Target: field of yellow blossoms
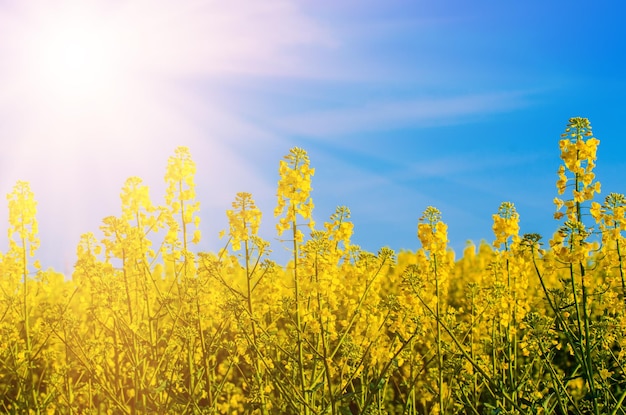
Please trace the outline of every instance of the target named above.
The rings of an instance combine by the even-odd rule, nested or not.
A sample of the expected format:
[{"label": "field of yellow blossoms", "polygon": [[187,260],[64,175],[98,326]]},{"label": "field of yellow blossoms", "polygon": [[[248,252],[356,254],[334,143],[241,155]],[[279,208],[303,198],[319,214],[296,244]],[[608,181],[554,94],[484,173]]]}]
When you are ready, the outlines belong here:
[{"label": "field of yellow blossoms", "polygon": [[250,193],[237,193],[229,211],[224,249],[214,254],[196,251],[201,236],[194,182],[195,165],[187,148],[179,147],[168,161],[165,177],[168,192],[162,204],[154,204],[140,178],[128,178],[121,191],[122,216],[102,219],[102,240],[87,232],[81,238],[71,279],[39,265],[36,199],[27,182],[18,182],[9,196],[9,248],[0,255],[0,412],[16,414],[298,414],[310,415],[403,414],[626,414],[626,258],[626,197],[615,192],[599,199],[600,185],[594,175],[597,141],[586,118],[571,118],[560,140],[561,162],[557,164],[554,235],[519,234],[519,216],[513,203],[503,202],[493,216],[493,244],[469,245],[457,260],[447,245],[447,226],[437,208],[427,207],[417,222],[418,251],[395,253],[386,247],[373,254],[351,244],[352,225],[348,208],[340,206],[324,224],[313,223],[311,193],[314,170],[305,151],[294,147],[280,163],[275,216],[279,238],[290,250],[291,260],[283,267],[271,261],[268,242],[258,235],[261,214]]}]

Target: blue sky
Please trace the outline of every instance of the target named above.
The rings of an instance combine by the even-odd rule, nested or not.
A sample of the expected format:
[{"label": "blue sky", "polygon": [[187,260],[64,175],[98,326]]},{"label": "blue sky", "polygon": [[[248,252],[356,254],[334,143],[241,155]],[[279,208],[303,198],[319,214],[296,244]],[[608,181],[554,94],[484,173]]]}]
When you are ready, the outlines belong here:
[{"label": "blue sky", "polygon": [[[97,232],[103,217],[119,213],[119,192],[127,176],[140,176],[151,188],[154,202],[161,203],[166,160],[178,145],[189,146],[199,169],[196,180],[201,209],[203,238],[198,250],[215,250],[220,244],[216,234],[226,226],[225,211],[238,191],[250,191],[264,213],[262,233],[272,244],[276,259],[286,258],[285,249],[275,238],[273,213],[278,162],[294,145],[307,150],[316,173],[313,183],[316,221],[323,222],[339,204],[349,206],[355,226],[353,242],[372,252],[386,245],[396,250],[419,248],[415,224],[427,205],[439,207],[448,226],[451,245],[459,254],[467,241],[492,240],[491,217],[502,201],[513,201],[521,216],[521,232],[539,232],[547,239],[557,226],[553,219],[559,136],[571,116],[588,117],[600,142],[597,172],[604,194],[625,191],[626,163],[622,121],[626,113],[626,32],[622,19],[625,7],[615,1],[399,1],[234,0],[229,2],[202,0],[80,1],[0,0],[0,193],[8,194],[17,179],[29,180],[39,203],[42,264],[65,272],[72,268],[76,243],[82,232]],[[0,250],[6,250],[6,241],[0,240]],[[7,217],[6,204],[0,214]]]}]

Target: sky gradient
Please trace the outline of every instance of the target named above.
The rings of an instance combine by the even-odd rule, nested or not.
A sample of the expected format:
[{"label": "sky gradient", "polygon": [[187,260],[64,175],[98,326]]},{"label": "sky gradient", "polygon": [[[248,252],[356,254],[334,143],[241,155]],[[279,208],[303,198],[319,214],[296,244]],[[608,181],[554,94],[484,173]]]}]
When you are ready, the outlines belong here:
[{"label": "sky gradient", "polygon": [[[79,1],[1,0],[0,9],[0,193],[8,194],[17,180],[29,180],[38,202],[42,265],[70,272],[79,235],[98,231],[103,217],[120,213],[119,193],[126,177],[139,176],[150,186],[154,203],[162,203],[166,162],[178,145],[188,146],[198,167],[196,181],[201,210],[203,239],[197,250],[216,250],[221,244],[217,233],[226,227],[226,212],[238,191],[250,192],[263,212],[261,235],[271,241],[276,259],[286,258],[286,248],[276,240],[274,212],[278,162],[294,145],[306,149],[316,172],[313,181],[316,222],[322,224],[339,204],[350,207],[355,228],[353,242],[372,252],[385,245],[397,250],[419,248],[416,232],[417,220],[428,205],[439,208],[449,228],[450,245],[459,256],[467,241],[493,241],[491,216],[502,201],[514,202],[521,217],[521,233],[538,232],[547,240],[558,225],[552,218],[559,160],[558,141],[570,116],[588,117],[600,142],[596,172],[604,196],[610,192],[626,193],[626,145],[622,123],[626,114],[626,29],[622,19],[626,7],[615,1],[528,1],[524,2],[385,0],[315,1],[311,0],[219,1],[199,0]],[[8,211],[5,202],[0,208],[0,231],[5,234]],[[0,237],[0,251],[6,251],[7,241]]]}]

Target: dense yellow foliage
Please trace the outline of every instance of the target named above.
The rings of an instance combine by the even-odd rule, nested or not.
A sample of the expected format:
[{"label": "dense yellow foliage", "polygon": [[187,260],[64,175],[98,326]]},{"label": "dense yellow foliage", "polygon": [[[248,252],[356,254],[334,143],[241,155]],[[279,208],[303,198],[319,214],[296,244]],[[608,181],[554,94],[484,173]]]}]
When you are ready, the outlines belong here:
[{"label": "dense yellow foliage", "polygon": [[519,215],[511,202],[501,203],[493,217],[494,244],[468,245],[458,260],[448,247],[447,226],[440,211],[429,206],[416,221],[420,250],[396,253],[384,247],[376,255],[353,245],[349,208],[341,207],[320,227],[313,222],[312,179],[315,172],[304,149],[293,148],[279,165],[276,216],[278,234],[293,256],[287,265],[279,266],[270,259],[270,244],[258,235],[262,215],[250,193],[237,193],[228,216],[227,246],[216,253],[198,252],[195,247],[201,238],[194,179],[196,167],[187,148],[179,147],[168,161],[165,178],[167,189],[164,204],[154,205],[141,178],[128,178],[121,191],[121,216],[103,218],[101,241],[91,233],[83,234],[77,249],[77,259],[71,279],[39,266],[35,196],[26,182],[18,182],[9,197],[9,251],[0,255],[0,411],[8,413],[117,414],[410,414],[451,413],[480,414],[593,413],[624,414],[626,390],[626,288],[623,260],[626,200],[622,194],[610,193],[602,202],[594,200],[601,189],[593,173],[599,141],[593,137],[588,119],[571,118],[559,144],[563,163],[557,171],[557,230],[545,245],[538,234],[519,235]]}]

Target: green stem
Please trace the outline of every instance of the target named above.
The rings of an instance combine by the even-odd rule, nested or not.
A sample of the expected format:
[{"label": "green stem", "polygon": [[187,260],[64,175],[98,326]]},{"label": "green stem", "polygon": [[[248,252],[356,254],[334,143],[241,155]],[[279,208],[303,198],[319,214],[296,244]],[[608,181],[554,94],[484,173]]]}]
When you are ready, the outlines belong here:
[{"label": "green stem", "polygon": [[620,242],[619,238],[617,239],[616,240],[616,249],[618,258],[619,266],[619,271],[621,280],[623,300],[626,305],[626,281],[625,277],[624,272],[622,257],[620,246]]},{"label": "green stem", "polygon": [[443,356],[441,344],[440,304],[441,300],[439,285],[437,256],[433,253],[433,262],[435,282],[436,308],[435,312],[436,316],[437,330],[436,340],[437,346],[438,372],[439,404],[439,413],[444,415],[444,407],[443,384],[444,383],[443,376]]},{"label": "green stem", "polygon": [[[299,247],[297,239],[297,225],[295,219],[292,223],[293,247],[293,268],[295,307],[296,334],[297,338],[297,360],[299,381],[302,397],[304,399],[303,414],[308,415],[309,413],[309,400],[306,388],[304,366],[304,360],[303,339],[300,304],[299,280],[298,275],[298,267]],[[295,207],[291,208],[295,210]]]}]

